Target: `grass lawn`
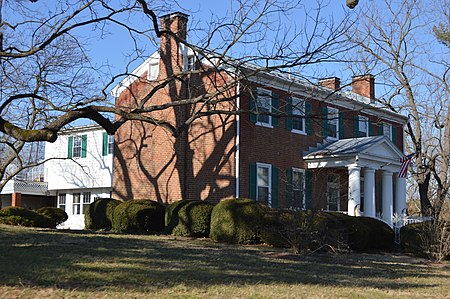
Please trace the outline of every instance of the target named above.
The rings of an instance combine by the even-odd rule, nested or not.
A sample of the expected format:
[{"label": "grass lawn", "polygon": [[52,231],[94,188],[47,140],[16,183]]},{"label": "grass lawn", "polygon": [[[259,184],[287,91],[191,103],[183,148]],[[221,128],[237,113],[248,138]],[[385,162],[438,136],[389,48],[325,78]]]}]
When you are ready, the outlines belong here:
[{"label": "grass lawn", "polygon": [[121,235],[23,228],[0,225],[0,298],[198,298],[436,298],[450,298],[450,263],[433,264],[425,260],[391,254],[356,254],[352,253],[336,255],[329,254],[293,255],[286,251],[263,246],[234,246],[215,243],[207,239],[192,239],[158,236]]}]

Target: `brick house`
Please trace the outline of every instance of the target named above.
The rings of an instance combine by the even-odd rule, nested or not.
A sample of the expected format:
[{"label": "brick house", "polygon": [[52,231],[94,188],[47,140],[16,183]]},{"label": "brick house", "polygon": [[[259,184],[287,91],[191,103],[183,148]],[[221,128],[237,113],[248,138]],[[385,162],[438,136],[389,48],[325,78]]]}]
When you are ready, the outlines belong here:
[{"label": "brick house", "polygon": [[[113,197],[122,200],[149,198],[165,203],[183,199],[200,199],[215,202],[232,197],[248,197],[275,207],[344,211],[351,215],[379,216],[392,225],[393,213],[402,213],[405,207],[406,195],[405,179],[397,176],[400,166],[399,160],[403,155],[403,128],[407,119],[403,116],[378,106],[375,102],[374,76],[368,75],[352,77],[352,91],[342,92],[339,78],[328,78],[319,81],[317,85],[297,80],[276,72],[255,72],[256,67],[249,65],[234,66],[231,59],[227,65],[213,66],[215,59],[201,57],[173,38],[163,35],[159,49],[113,90],[117,106],[131,109],[138,106],[147,107],[154,105],[170,106],[174,100],[197,99],[216,93],[215,102],[206,106],[200,101],[186,105],[158,110],[149,110],[146,116],[158,120],[156,125],[140,121],[126,122],[115,135],[117,147],[114,158]],[[188,15],[175,13],[161,17],[162,28],[170,29],[182,40],[186,39]],[[246,79],[235,83],[233,72],[246,73]],[[180,128],[175,138],[166,127]],[[191,123],[189,117],[199,111],[203,114]],[[221,114],[210,114],[214,109],[225,112]],[[166,80],[175,74],[180,80]],[[231,113],[237,109],[243,110],[241,114]],[[159,84],[164,84],[164,88],[153,89]],[[227,101],[219,101],[224,98],[232,99]]]}]

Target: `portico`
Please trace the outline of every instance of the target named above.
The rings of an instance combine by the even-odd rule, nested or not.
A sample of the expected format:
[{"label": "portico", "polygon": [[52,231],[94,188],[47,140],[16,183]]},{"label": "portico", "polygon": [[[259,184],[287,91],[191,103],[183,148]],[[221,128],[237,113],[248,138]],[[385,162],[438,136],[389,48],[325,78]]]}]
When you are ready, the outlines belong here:
[{"label": "portico", "polygon": [[[346,169],[348,174],[348,190],[347,211],[348,215],[355,216],[381,217],[387,223],[392,226],[392,219],[395,214],[399,215],[403,213],[406,206],[406,185],[405,178],[399,178],[398,174],[400,167],[400,158],[404,155],[389,139],[383,136],[374,136],[372,137],[365,137],[339,140],[326,144],[320,148],[312,151],[304,156],[308,169],[335,168],[342,169]],[[378,214],[376,204],[377,200],[379,201]]]}]

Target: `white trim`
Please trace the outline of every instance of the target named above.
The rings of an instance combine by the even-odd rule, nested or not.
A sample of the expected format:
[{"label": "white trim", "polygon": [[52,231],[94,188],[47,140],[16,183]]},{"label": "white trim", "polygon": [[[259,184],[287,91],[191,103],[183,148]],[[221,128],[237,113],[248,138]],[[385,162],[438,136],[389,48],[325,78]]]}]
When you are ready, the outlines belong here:
[{"label": "white trim", "polygon": [[[360,132],[365,133],[365,136],[356,136],[359,137],[369,137],[369,118],[367,116],[359,115],[358,116],[358,133]],[[365,131],[362,131],[361,128],[361,124],[364,124],[365,128]]]},{"label": "white trim", "polygon": [[257,162],[256,165],[256,200],[257,202],[259,197],[258,190],[258,168],[267,168],[268,170],[268,199],[267,204],[270,208],[272,205],[272,193],[271,195],[272,189],[272,164],[262,163]]},{"label": "white trim", "polygon": [[260,102],[260,100],[261,96],[265,98],[268,97],[269,99],[269,103],[268,108],[269,106],[269,112],[273,112],[273,108],[272,103],[273,94],[271,90],[264,88],[260,87],[256,87],[256,95],[255,108],[257,113],[256,116],[256,125],[269,128],[273,128],[272,116],[267,114],[269,122],[268,123],[264,122],[261,122],[258,120],[260,115],[258,113],[258,107],[262,107],[257,104],[263,102]]},{"label": "white trim", "polygon": [[[239,179],[240,179],[239,175],[240,167],[240,114],[236,114],[236,141],[235,166],[235,187],[236,189],[235,194],[236,198],[240,198],[240,190],[239,192],[240,184]],[[238,81],[237,86],[237,94],[236,103],[238,111],[240,110],[240,81]]]},{"label": "white trim", "polygon": [[[327,128],[325,128],[327,133],[326,141],[327,140],[339,140],[339,135],[340,131],[339,124],[339,109],[337,108],[328,106],[327,109]],[[330,121],[336,121],[336,137],[332,136],[328,136],[329,132],[328,130],[328,126]],[[335,117],[331,117],[330,119],[330,115],[335,115]]]},{"label": "white trim", "polygon": [[[299,130],[294,128],[294,118],[292,118],[292,128],[291,132],[298,134],[304,135],[308,135],[306,133],[306,117],[305,104],[305,100],[303,100],[298,97],[293,97],[291,98],[292,104],[292,115],[296,115],[303,116],[303,118],[301,118],[303,130]],[[294,106],[294,102],[295,100],[296,104]],[[294,111],[298,111],[295,114]]]}]

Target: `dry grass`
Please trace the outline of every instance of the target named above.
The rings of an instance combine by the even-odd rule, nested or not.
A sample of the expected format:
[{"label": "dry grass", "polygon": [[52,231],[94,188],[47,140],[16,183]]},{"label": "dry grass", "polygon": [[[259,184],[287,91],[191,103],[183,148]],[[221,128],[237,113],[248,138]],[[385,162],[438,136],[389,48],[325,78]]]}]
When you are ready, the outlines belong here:
[{"label": "dry grass", "polygon": [[101,234],[86,232],[57,231],[0,226],[0,298],[210,298],[430,298],[450,298],[450,263],[432,264],[425,260],[390,254],[343,254],[339,255],[321,254],[298,256],[285,251],[263,246],[234,246],[214,243],[207,239],[198,240],[163,236],[148,236]]}]

